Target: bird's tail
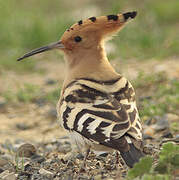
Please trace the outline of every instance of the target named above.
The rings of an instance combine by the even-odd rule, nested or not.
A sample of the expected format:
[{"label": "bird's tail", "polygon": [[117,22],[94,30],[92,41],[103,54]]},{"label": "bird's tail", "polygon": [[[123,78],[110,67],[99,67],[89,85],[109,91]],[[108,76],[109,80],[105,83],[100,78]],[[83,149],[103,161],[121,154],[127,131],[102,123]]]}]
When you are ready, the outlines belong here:
[{"label": "bird's tail", "polygon": [[125,152],[120,152],[121,155],[123,159],[128,166],[132,168],[134,165],[134,164],[138,162],[141,157],[144,157],[144,155],[141,150],[137,149],[131,142],[129,145],[130,146],[129,151]]}]

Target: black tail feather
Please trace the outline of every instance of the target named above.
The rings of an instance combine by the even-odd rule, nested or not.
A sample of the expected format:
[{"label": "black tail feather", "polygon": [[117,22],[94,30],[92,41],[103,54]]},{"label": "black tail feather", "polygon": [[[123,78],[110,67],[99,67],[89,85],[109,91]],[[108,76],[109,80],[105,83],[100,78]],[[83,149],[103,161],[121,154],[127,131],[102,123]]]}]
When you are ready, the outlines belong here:
[{"label": "black tail feather", "polygon": [[138,162],[140,158],[144,156],[144,154],[132,144],[128,144],[130,145],[130,147],[129,151],[125,152],[120,152],[121,155],[123,159],[128,166],[132,168],[134,165],[134,164]]}]

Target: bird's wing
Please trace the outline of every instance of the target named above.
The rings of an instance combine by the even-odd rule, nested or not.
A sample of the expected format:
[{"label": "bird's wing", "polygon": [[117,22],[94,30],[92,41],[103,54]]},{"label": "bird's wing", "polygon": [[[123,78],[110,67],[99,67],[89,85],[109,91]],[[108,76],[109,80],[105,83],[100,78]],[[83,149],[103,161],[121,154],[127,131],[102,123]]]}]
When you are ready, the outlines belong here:
[{"label": "bird's wing", "polygon": [[64,128],[70,130],[75,131],[90,140],[96,143],[102,144],[109,147],[120,150],[126,143],[124,136],[128,131],[130,135],[137,139],[141,139],[141,134],[140,127],[137,129],[136,125],[140,126],[138,122],[139,118],[136,106],[135,105],[135,100],[131,101],[128,99],[132,98],[133,92],[128,81],[124,79],[119,78],[119,79],[110,84],[111,83],[100,83],[96,81],[92,80],[86,79],[79,80],[69,85],[64,92],[62,101],[61,102],[61,115],[63,119],[63,124]]}]

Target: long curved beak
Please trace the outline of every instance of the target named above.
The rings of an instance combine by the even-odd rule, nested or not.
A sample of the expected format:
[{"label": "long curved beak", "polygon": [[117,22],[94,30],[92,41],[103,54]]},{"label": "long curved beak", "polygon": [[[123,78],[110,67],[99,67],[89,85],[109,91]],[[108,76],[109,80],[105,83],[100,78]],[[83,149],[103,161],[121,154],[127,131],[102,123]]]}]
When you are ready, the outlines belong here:
[{"label": "long curved beak", "polygon": [[26,53],[26,54],[21,57],[16,60],[19,61],[20,61],[26,58],[34,55],[37,54],[47,51],[58,48],[65,48],[61,41],[57,41],[59,42],[52,43],[46,46],[41,47],[31,51],[31,52]]}]

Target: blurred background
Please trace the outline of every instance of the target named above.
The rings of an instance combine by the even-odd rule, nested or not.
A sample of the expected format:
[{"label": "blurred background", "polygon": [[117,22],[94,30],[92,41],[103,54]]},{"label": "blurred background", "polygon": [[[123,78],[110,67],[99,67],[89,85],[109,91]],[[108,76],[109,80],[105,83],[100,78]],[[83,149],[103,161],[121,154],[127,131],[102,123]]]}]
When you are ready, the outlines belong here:
[{"label": "blurred background", "polygon": [[[113,14],[136,10],[138,11],[138,15],[136,19],[130,23],[110,41],[106,45],[108,56],[115,69],[123,74],[132,81],[136,90],[139,109],[142,120],[144,122],[153,117],[158,116],[178,117],[179,99],[179,28],[179,0],[166,1],[160,0],[133,0],[129,1],[115,0],[77,0],[73,1],[63,0],[30,0],[26,1],[22,0],[0,0],[0,104],[0,120],[1,126],[0,130],[1,140],[4,141],[8,139],[12,140],[21,139],[38,141],[42,140],[50,139],[64,135],[64,132],[59,130],[56,118],[56,111],[55,107],[59,97],[61,85],[64,77],[64,64],[63,55],[57,51],[50,52],[35,56],[18,63],[16,59],[30,50],[50,43],[59,40],[64,31],[79,20],[94,16]],[[173,132],[177,131],[178,125],[177,121],[172,121],[171,127]]]}]

